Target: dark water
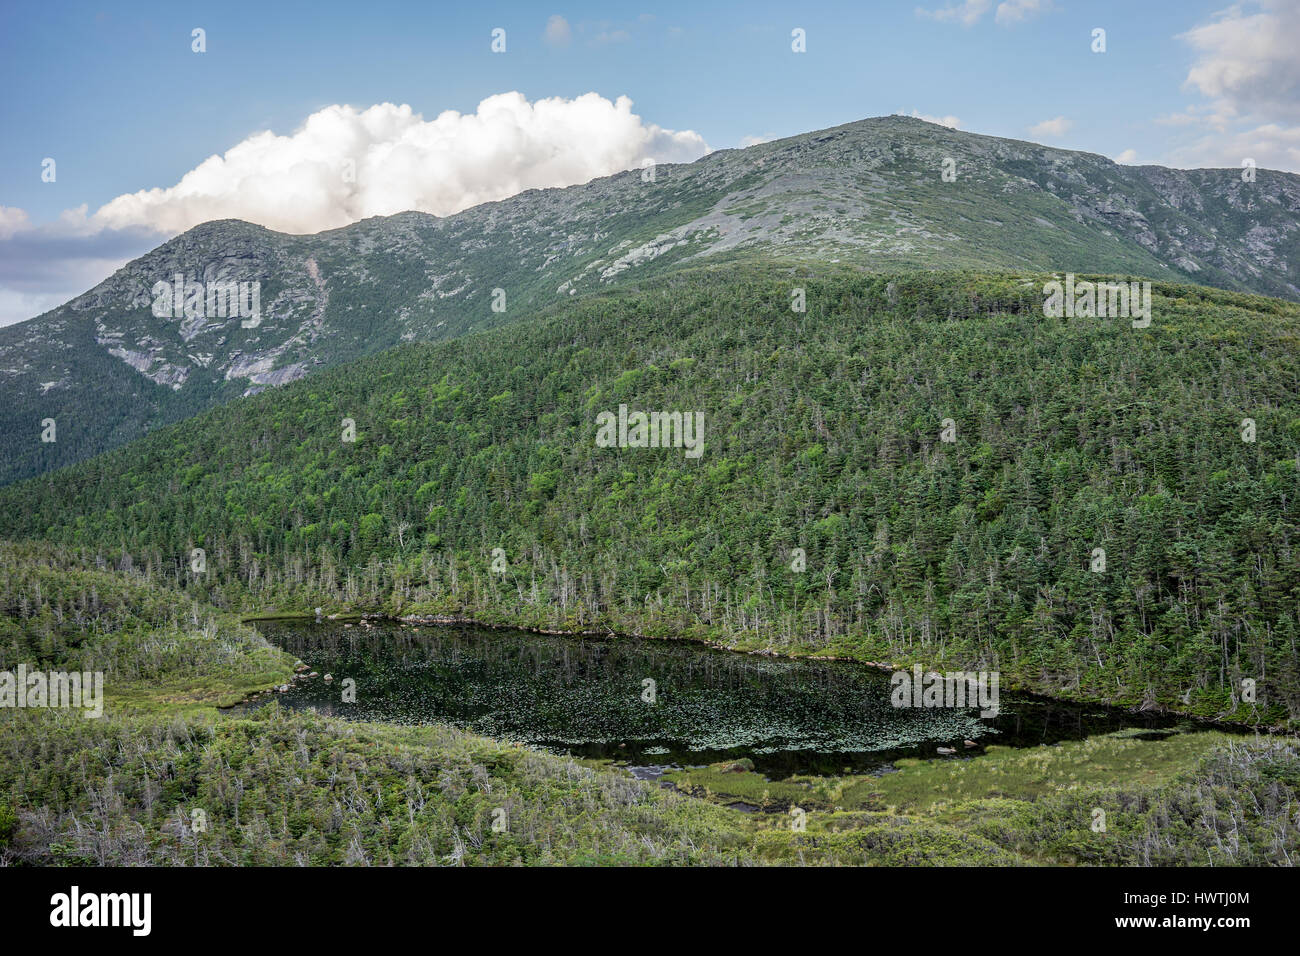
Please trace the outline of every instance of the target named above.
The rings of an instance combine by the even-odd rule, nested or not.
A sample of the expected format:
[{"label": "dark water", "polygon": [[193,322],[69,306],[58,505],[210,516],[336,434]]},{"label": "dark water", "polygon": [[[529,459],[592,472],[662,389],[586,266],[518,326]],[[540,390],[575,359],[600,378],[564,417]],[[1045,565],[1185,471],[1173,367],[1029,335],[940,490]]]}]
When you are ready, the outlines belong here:
[{"label": "dark water", "polygon": [[[357,719],[406,723],[445,722],[484,734],[586,757],[613,757],[634,766],[697,765],[747,756],[765,774],[868,772],[880,769],[902,756],[936,757],[939,745],[957,747],[958,756],[969,751],[963,741],[1032,746],[1130,727],[1167,728],[1174,720],[1003,693],[997,718],[981,719],[977,711],[892,707],[888,673],[850,662],[783,659],[718,651],[693,642],[555,637],[471,627],[404,627],[388,622],[369,628],[294,622],[258,624],[264,635],[321,674],[276,697],[285,706]],[[343,703],[343,678],[355,680],[356,703]],[[655,681],[655,703],[643,700],[646,678]]]}]

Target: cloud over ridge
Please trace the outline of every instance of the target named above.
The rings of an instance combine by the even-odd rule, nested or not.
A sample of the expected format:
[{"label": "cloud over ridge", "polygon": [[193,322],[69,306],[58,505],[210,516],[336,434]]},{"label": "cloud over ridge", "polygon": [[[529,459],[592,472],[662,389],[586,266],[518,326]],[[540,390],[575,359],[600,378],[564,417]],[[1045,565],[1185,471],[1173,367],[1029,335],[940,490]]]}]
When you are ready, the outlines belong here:
[{"label": "cloud over ridge", "polygon": [[416,210],[444,216],[483,202],[503,199],[527,189],[574,185],[641,165],[647,158],[659,162],[689,162],[709,152],[704,139],[694,131],[672,131],[642,121],[625,95],[612,101],[593,92],[570,99],[555,97],[530,102],[518,91],[484,98],[473,114],[447,111],[428,121],[408,105],[380,103],[363,110],[334,104],[315,112],[291,136],[262,131],[198,165],[175,184],[119,196],[100,207],[86,223],[93,229],[144,226],[165,233],[179,232],[210,219],[241,218],[284,232],[305,233],[340,227],[367,217]]}]

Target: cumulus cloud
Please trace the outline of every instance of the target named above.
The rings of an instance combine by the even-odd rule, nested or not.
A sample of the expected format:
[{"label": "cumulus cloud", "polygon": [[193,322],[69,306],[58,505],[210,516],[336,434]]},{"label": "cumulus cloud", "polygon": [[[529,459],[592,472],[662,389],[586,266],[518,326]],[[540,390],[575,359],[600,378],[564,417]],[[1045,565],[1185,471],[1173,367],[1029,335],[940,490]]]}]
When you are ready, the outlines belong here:
[{"label": "cumulus cloud", "polygon": [[59,306],[77,294],[64,291],[37,293],[26,293],[0,286],[0,327],[11,325],[40,315]]},{"label": "cumulus cloud", "polygon": [[611,101],[595,93],[529,102],[520,92],[508,92],[484,99],[473,114],[447,111],[428,121],[408,105],[378,104],[363,110],[336,104],[315,112],[290,136],[261,131],[185,173],[176,184],[117,196],[90,214],[86,206],[65,210],[56,222],[33,226],[24,210],[0,206],[0,325],[28,318],[81,293],[167,237],[212,219],[239,218],[283,232],[308,233],[343,226],[363,218],[414,210],[445,216],[483,202],[505,199],[527,189],[569,186],[654,162],[690,162],[710,151],[702,137],[693,131],[676,131],[643,122],[626,96]]},{"label": "cumulus cloud", "polygon": [[30,227],[28,214],[23,210],[19,208],[0,205],[0,240],[9,239],[17,232]]},{"label": "cumulus cloud", "polygon": [[1212,21],[1181,34],[1180,38],[1196,50],[1197,56],[1186,77],[1183,88],[1194,89],[1214,100],[1223,112],[1233,115],[1266,114],[1300,120],[1300,0],[1262,0],[1248,6],[1251,12],[1236,4],[1218,13]]},{"label": "cumulus cloud", "polygon": [[627,30],[619,28],[613,29],[601,29],[591,40],[592,45],[596,46],[600,46],[628,41],[632,36]]},{"label": "cumulus cloud", "polygon": [[1053,119],[1045,120],[1029,127],[1029,132],[1033,135],[1039,137],[1058,138],[1064,135],[1073,126],[1073,122],[1063,116],[1059,116]]},{"label": "cumulus cloud", "polygon": [[338,227],[366,217],[416,210],[444,216],[483,202],[503,199],[527,189],[574,185],[640,165],[648,158],[660,163],[692,161],[709,151],[704,139],[692,131],[670,131],[642,121],[626,96],[612,101],[592,92],[573,99],[551,98],[529,103],[521,93],[511,92],[486,98],[471,115],[449,110],[428,121],[406,105],[381,104],[359,111],[349,106],[331,105],[311,115],[299,130],[288,136],[260,131],[219,156],[211,156],[174,185],[118,196],[93,214],[94,223],[111,228],[142,225],[173,233],[214,218],[242,218],[276,230],[302,233]]},{"label": "cumulus cloud", "polygon": [[1226,133],[1213,132],[1174,148],[1166,161],[1169,165],[1187,168],[1240,168],[1246,158],[1252,159],[1259,168],[1300,172],[1300,126],[1291,126],[1274,123],[1267,123]]},{"label": "cumulus cloud", "polygon": [[33,317],[60,305],[87,290],[133,259],[153,248],[165,237],[151,230],[139,228],[88,231],[84,207],[68,212],[56,222],[39,225],[31,224],[24,210],[0,207],[0,223],[17,224],[11,230],[0,226],[0,327]]},{"label": "cumulus cloud", "polygon": [[[968,27],[972,26],[984,17],[993,7],[992,0],[961,0],[937,9],[931,10],[918,7],[915,11],[918,16],[940,22],[956,22]],[[1028,20],[1053,8],[1050,0],[1005,0],[997,5],[994,20],[999,26],[1007,26]]]},{"label": "cumulus cloud", "polygon": [[1183,128],[1187,138],[1168,152],[1165,163],[1188,167],[1239,167],[1243,159],[1251,158],[1261,167],[1300,172],[1300,59],[1294,52],[1300,48],[1300,0],[1255,0],[1233,5],[1214,14],[1209,21],[1178,35],[1196,54],[1183,83],[1183,89],[1201,94],[1207,100],[1156,120],[1160,125]]},{"label": "cumulus cloud", "polygon": [[1113,159],[1118,164],[1131,164],[1135,163],[1138,155],[1135,149],[1129,148],[1124,150]]},{"label": "cumulus cloud", "polygon": [[1207,115],[1208,107],[1202,108],[1190,107],[1182,112],[1162,115],[1155,118],[1154,122],[1159,125],[1172,126],[1187,126],[1210,123],[1216,126],[1221,126],[1220,120],[1212,115]]}]

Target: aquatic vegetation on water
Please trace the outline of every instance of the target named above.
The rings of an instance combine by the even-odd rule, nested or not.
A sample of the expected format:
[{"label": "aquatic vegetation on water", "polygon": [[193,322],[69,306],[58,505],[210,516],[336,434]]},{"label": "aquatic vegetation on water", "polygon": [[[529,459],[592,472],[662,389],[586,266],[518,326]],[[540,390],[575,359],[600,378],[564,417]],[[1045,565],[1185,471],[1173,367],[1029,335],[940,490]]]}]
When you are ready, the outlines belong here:
[{"label": "aquatic vegetation on water", "polygon": [[[1162,720],[1027,699],[1011,701],[997,719],[982,719],[973,708],[913,708],[893,706],[888,675],[855,662],[781,658],[725,652],[687,641],[574,638],[470,627],[409,629],[389,622],[358,628],[300,622],[262,624],[267,637],[335,681],[304,680],[280,699],[286,706],[357,719],[410,723],[447,722],[490,736],[523,741],[576,756],[665,764],[699,765],[742,756],[754,759],[765,774],[776,775],[876,770],[903,756],[934,756],[938,744],[965,748],[965,741],[1035,743],[1113,729],[1122,721],[1158,726]],[[344,703],[340,677],[355,680],[356,702]]]}]

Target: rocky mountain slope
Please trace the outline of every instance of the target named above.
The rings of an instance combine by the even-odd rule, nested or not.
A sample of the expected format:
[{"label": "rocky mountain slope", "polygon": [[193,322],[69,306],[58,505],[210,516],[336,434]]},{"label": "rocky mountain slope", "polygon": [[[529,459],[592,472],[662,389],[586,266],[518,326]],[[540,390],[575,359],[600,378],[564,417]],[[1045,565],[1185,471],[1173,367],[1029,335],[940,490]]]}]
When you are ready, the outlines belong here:
[{"label": "rocky mountain slope", "polygon": [[[838,263],[866,270],[956,268],[1122,273],[1300,298],[1300,176],[1262,170],[1248,183],[1237,170],[1180,170],[1119,166],[1103,157],[956,131],[904,117],[883,117],[738,150],[719,151],[691,164],[632,171],[566,189],[534,190],[443,218],[410,212],[309,236],[282,235],[241,221],[207,222],[169,241],[69,303],[36,319],[0,330],[0,484],[78,461],[214,405],[410,340],[438,340],[526,317],[563,299],[642,279],[685,264],[759,258],[801,264]],[[157,316],[155,286],[179,276],[189,283],[257,283],[259,310],[256,321],[191,309]],[[57,425],[53,441],[41,441],[47,418]]]}]

